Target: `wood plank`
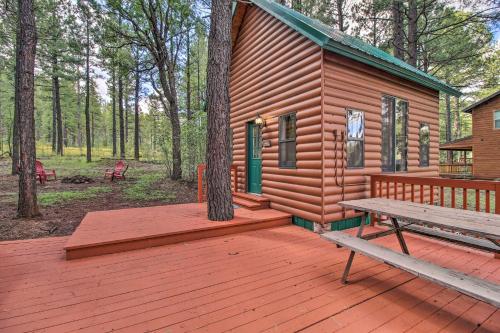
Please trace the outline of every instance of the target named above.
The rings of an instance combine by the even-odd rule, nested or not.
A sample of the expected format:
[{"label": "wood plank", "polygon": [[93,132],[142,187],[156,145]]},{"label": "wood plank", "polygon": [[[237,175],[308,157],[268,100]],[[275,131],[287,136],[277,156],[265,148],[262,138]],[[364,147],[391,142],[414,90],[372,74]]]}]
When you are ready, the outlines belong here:
[{"label": "wood plank", "polygon": [[343,207],[360,211],[390,216],[404,222],[414,223],[434,226],[470,234],[476,235],[483,238],[500,239],[500,215],[444,207],[428,205],[424,204],[391,200],[380,198],[371,198],[367,199],[345,201],[338,203]]},{"label": "wood plank", "polygon": [[444,240],[476,248],[482,250],[500,253],[500,247],[496,245],[490,241],[478,238],[473,237],[440,230],[423,226],[417,225],[409,225],[405,227],[404,226],[404,230],[411,232]]},{"label": "wood plank", "polygon": [[419,277],[424,278],[446,287],[454,289],[462,293],[491,304],[500,307],[500,285],[499,285],[452,270],[435,265],[404,254],[395,252],[387,248],[367,242],[368,241],[337,231],[332,231],[321,235],[322,238],[361,253],[371,258],[385,263],[411,273]]}]

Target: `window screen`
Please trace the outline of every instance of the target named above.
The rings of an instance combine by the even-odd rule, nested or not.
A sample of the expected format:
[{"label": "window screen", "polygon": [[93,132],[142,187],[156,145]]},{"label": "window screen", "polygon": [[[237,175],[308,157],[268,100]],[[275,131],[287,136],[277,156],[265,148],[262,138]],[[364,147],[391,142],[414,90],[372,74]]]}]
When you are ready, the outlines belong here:
[{"label": "window screen", "polygon": [[279,121],[279,167],[296,167],[296,114],[288,114],[286,115],[280,116]]},{"label": "window screen", "polygon": [[408,136],[408,102],[392,96],[382,96],[382,108],[381,112],[382,120],[382,142],[381,157],[382,171],[394,172],[395,171],[407,171],[407,158]]},{"label": "window screen", "polygon": [[494,128],[496,129],[500,129],[500,110],[494,112]]},{"label": "window screen", "polygon": [[364,112],[360,111],[352,110],[348,110],[347,113],[347,167],[364,167]]},{"label": "window screen", "polygon": [[428,167],[429,165],[429,157],[430,135],[430,130],[429,125],[425,124],[421,123],[423,124],[420,124],[419,135],[419,166],[422,167]]}]

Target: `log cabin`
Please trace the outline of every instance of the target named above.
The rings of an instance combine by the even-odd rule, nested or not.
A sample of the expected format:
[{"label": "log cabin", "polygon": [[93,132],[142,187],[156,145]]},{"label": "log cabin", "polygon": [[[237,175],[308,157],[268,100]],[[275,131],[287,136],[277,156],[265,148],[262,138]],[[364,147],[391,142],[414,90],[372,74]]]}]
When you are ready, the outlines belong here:
[{"label": "log cabin", "polygon": [[234,203],[242,205],[253,196],[268,198],[271,207],[292,214],[294,223],[312,230],[322,229],[340,230],[360,223],[354,212],[345,210],[338,205],[339,201],[363,198],[369,195],[370,187],[369,179],[371,174],[390,173],[417,176],[438,176],[439,134],[439,91],[458,97],[460,92],[435,78],[358,39],[336,30],[277,3],[265,0],[251,0],[237,3],[233,8],[232,33],[232,55],[230,76],[232,159],[238,175],[236,184],[238,192]]},{"label": "log cabin", "polygon": [[[461,111],[472,115],[472,135],[454,140],[443,144],[439,147],[443,151],[456,151],[461,153],[463,157],[459,159],[459,163],[445,164],[445,168],[440,173],[450,176],[457,176],[470,175],[476,179],[500,179],[500,90],[474,103]],[[467,152],[472,152],[472,163],[468,162]]]}]

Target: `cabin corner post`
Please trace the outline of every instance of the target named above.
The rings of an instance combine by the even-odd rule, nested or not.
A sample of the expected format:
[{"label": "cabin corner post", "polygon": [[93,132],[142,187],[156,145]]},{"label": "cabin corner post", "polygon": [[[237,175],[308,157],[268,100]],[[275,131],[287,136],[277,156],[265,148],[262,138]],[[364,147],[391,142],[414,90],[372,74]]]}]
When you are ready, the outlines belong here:
[{"label": "cabin corner post", "polygon": [[[371,174],[370,179],[370,196],[371,198],[375,198],[376,196],[376,181],[377,181],[375,176]],[[370,225],[373,226],[375,225],[375,214],[371,213],[370,214]]]},{"label": "cabin corner post", "polygon": [[496,183],[498,184],[495,184],[495,214],[500,214],[500,183]]}]

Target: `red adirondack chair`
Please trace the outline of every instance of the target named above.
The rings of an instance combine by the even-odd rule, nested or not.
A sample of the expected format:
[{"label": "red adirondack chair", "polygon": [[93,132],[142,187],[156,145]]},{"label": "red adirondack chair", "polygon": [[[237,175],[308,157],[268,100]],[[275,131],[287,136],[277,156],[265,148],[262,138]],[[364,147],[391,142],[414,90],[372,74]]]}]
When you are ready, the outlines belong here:
[{"label": "red adirondack chair", "polygon": [[56,181],[57,179],[57,178],[55,170],[45,170],[43,164],[38,160],[37,159],[35,163],[36,171],[36,179],[40,181],[41,184],[46,183],[44,182],[48,180],[49,176],[52,176]]},{"label": "red adirondack chair", "polygon": [[114,169],[107,169],[106,168],[104,177],[106,178],[110,178],[112,182],[115,179],[121,179],[125,180],[125,174],[129,166],[125,164],[124,161],[120,160],[116,162]]}]

